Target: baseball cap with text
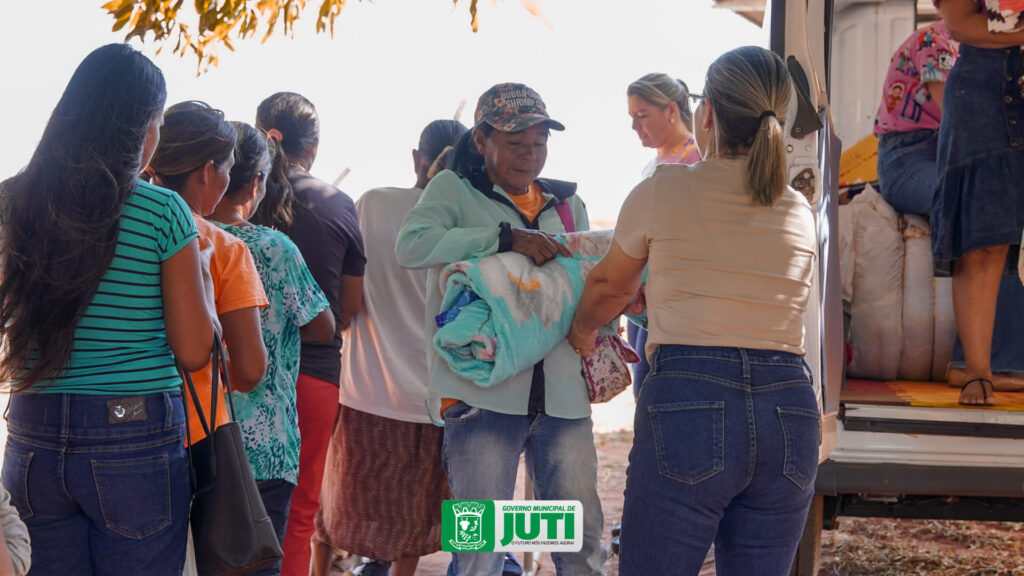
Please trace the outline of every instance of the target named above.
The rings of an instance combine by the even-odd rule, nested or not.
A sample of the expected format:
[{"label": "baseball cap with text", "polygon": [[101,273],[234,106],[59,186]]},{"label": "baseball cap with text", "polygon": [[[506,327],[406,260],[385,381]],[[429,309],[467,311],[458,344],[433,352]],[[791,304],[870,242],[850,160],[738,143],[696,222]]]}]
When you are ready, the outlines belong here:
[{"label": "baseball cap with text", "polygon": [[501,132],[514,132],[526,129],[545,121],[552,130],[565,130],[565,126],[549,117],[544,103],[537,92],[523,84],[513,83],[503,83],[494,86],[481,95],[475,113],[475,125],[478,126],[485,122]]}]

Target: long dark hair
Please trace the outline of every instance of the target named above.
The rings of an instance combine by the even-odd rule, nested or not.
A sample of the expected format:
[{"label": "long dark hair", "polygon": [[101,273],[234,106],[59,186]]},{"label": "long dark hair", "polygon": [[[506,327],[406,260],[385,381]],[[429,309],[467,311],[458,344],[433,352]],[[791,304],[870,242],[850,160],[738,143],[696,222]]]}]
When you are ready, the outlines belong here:
[{"label": "long dark hair", "polygon": [[21,172],[0,184],[0,250],[3,255],[0,277],[0,339],[3,343],[0,361],[0,381],[9,382],[17,392],[59,376],[65,370],[73,349],[75,329],[88,307],[116,252],[122,207],[135,189],[149,124],[161,112],[167,94],[162,72],[146,57],[126,44],[110,44],[94,50],[78,66],[50,117],[31,160]]},{"label": "long dark hair", "polygon": [[480,154],[473,137],[474,132],[479,130],[486,136],[491,134],[495,130],[490,124],[483,122],[478,126],[463,133],[454,146],[448,157],[448,168],[463,177],[467,178],[475,171],[483,170],[484,165],[484,157]]},{"label": "long dark hair", "polygon": [[261,161],[264,156],[268,154],[267,137],[265,133],[246,123],[235,121],[228,122],[237,134],[234,149],[234,156],[235,162],[230,171],[230,180],[224,196],[232,196],[249,187],[254,177],[263,169]]},{"label": "long dark hair", "polygon": [[280,230],[284,232],[289,231],[294,219],[295,203],[291,184],[287,177],[287,158],[277,141],[271,138],[268,139],[264,133],[259,132],[265,140],[271,159],[271,166],[266,185],[266,193],[250,220],[252,223]]}]

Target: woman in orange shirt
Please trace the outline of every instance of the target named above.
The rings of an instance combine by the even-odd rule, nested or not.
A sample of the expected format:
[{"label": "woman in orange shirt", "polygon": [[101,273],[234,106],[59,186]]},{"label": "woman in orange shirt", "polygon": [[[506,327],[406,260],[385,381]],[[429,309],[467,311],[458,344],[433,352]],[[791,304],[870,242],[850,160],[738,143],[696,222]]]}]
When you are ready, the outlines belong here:
[{"label": "woman in orange shirt", "polygon": [[[258,385],[266,371],[267,355],[262,337],[259,309],[268,304],[257,270],[248,249],[243,242],[202,218],[211,213],[227,190],[230,170],[234,163],[235,130],[224,120],[223,113],[201,102],[190,101],[176,104],[166,109],[160,143],[147,171],[152,175],[154,183],[176,191],[190,208],[201,238],[213,244],[210,266],[217,314],[222,327],[222,335],[229,359],[229,374],[233,389],[247,393]],[[206,414],[209,410],[208,402],[212,376],[212,366],[191,373]],[[191,441],[196,442],[205,436],[194,410],[190,410]],[[216,418],[218,426],[228,419],[222,402]]]}]

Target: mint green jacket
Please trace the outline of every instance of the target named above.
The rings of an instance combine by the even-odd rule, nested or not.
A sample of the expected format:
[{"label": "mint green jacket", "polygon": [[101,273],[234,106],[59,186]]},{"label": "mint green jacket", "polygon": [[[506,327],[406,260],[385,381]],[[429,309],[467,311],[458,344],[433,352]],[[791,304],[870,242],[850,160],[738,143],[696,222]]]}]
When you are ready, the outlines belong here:
[{"label": "mint green jacket", "polygon": [[564,339],[547,355],[542,363],[492,387],[481,387],[454,374],[433,350],[432,339],[437,330],[433,317],[440,312],[441,297],[440,272],[449,263],[511,250],[511,228],[531,228],[553,233],[566,232],[555,206],[564,201],[571,207],[576,232],[589,230],[589,222],[585,206],[575,193],[575,183],[544,179],[537,181],[547,202],[534,222],[528,222],[505,192],[498,185],[493,185],[482,170],[475,171],[467,179],[447,169],[434,177],[427,186],[418,203],[405,218],[397,239],[396,256],[400,265],[411,268],[428,268],[427,319],[429,383],[427,409],[432,420],[440,424],[439,411],[441,398],[458,399],[472,406],[506,414],[525,415],[529,413],[531,385],[536,378],[543,389],[543,411],[550,416],[569,419],[590,417],[590,405],[585,383],[581,373],[581,360]]}]

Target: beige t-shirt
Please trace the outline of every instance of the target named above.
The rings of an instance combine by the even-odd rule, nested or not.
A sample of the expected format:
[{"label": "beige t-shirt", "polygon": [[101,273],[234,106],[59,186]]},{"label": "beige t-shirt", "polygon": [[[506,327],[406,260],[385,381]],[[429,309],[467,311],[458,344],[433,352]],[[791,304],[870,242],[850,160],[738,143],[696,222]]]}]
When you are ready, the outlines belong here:
[{"label": "beige t-shirt", "polygon": [[803,354],[803,315],[808,301],[817,242],[813,214],[805,198],[789,187],[774,207],[755,206],[745,188],[746,158],[709,160],[695,165],[660,165],[652,176],[637,185],[626,200],[620,213],[613,238],[628,256],[648,260],[649,274],[646,289],[649,334],[646,351],[649,358],[659,344],[737,347],[776,350]]}]

